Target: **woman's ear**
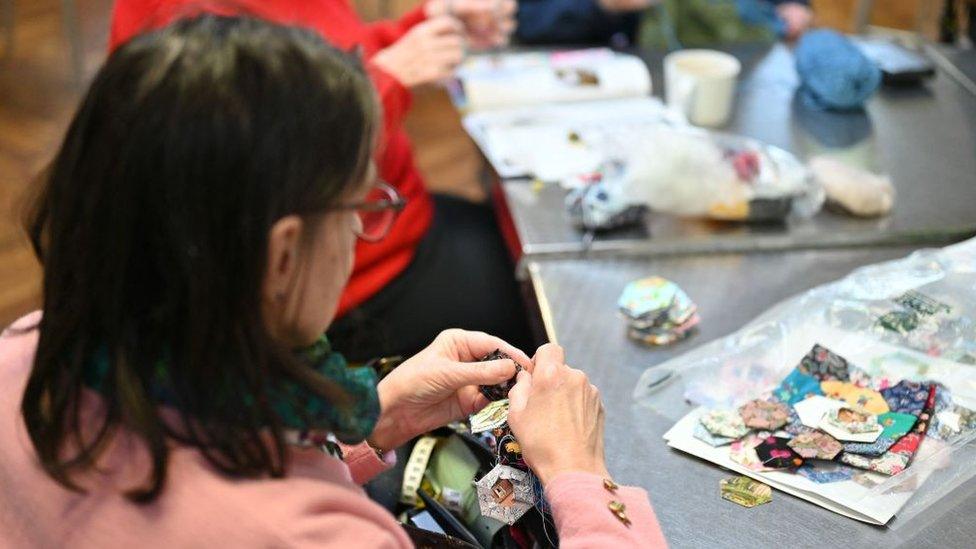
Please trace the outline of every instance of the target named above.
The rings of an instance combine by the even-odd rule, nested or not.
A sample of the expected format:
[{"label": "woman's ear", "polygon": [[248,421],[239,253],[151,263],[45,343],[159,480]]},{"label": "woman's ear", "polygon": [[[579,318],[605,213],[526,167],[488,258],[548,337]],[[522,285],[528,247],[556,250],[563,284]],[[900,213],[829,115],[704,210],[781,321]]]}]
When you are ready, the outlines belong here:
[{"label": "woman's ear", "polygon": [[287,300],[298,276],[299,254],[303,233],[303,221],[298,215],[290,215],[282,218],[273,224],[268,234],[267,263],[263,287],[265,306],[280,313],[287,307]]}]

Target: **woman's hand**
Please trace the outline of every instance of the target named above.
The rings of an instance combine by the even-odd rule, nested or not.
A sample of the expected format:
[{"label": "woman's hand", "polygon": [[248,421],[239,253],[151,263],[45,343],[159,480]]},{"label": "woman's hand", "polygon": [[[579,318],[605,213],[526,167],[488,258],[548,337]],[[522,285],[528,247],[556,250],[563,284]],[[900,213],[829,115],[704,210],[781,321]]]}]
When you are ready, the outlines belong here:
[{"label": "woman's hand", "polygon": [[425,6],[425,12],[429,18],[447,15],[457,18],[463,25],[466,38],[470,47],[476,49],[484,49],[503,46],[508,42],[509,38],[515,27],[515,15],[517,7],[515,0],[429,0]]},{"label": "woman's hand", "polygon": [[813,12],[809,6],[798,2],[787,2],[778,5],[776,8],[777,14],[786,24],[786,40],[792,40],[796,39],[812,26],[813,18]]},{"label": "woman's hand", "polygon": [[537,351],[532,372],[523,371],[518,374],[518,382],[509,393],[510,403],[509,424],[522,449],[524,459],[539,478],[544,486],[559,473],[567,471],[580,471],[593,473],[608,478],[604,456],[604,412],[598,389],[590,384],[585,374],[564,364],[563,350],[558,345],[546,344]]},{"label": "woman's hand", "polygon": [[527,355],[500,339],[484,333],[459,330],[448,330],[441,333],[430,346],[401,364],[378,384],[381,413],[377,426],[367,440],[372,447],[383,450],[390,450],[421,434],[467,416],[483,408],[488,402],[478,389],[478,385],[497,384],[511,378],[516,372],[514,361],[505,359],[483,362],[473,362],[497,349],[509,355],[524,368],[531,368],[532,364]]},{"label": "woman's hand", "polygon": [[402,37],[389,47],[378,52],[371,58],[371,62],[395,78],[406,87],[410,87],[437,82],[449,78],[464,56],[464,40],[462,36],[463,27],[457,19],[445,15],[429,19],[413,27]]}]

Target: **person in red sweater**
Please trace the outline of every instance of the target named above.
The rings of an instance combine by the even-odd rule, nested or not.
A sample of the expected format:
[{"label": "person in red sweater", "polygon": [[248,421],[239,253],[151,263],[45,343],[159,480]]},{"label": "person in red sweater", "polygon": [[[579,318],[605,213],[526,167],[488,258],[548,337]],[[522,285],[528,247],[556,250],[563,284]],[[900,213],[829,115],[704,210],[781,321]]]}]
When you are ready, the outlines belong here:
[{"label": "person in red sweater", "polygon": [[176,19],[205,11],[228,15],[244,13],[275,22],[310,28],[340,49],[359,49],[382,104],[383,121],[376,161],[380,178],[392,185],[407,202],[387,238],[380,242],[358,244],[352,278],[340,302],[337,321],[329,332],[330,340],[353,361],[364,361],[375,356],[412,355],[443,329],[458,327],[495,334],[523,349],[534,347],[512,264],[489,207],[446,196],[429,194],[415,165],[411,143],[402,125],[411,104],[411,87],[445,80],[462,60],[465,48],[486,48],[504,44],[514,25],[515,0],[427,0],[398,20],[364,23],[347,0],[237,0],[233,2],[190,0],[116,0],[112,16],[110,42],[111,51],[138,34],[164,26]]}]

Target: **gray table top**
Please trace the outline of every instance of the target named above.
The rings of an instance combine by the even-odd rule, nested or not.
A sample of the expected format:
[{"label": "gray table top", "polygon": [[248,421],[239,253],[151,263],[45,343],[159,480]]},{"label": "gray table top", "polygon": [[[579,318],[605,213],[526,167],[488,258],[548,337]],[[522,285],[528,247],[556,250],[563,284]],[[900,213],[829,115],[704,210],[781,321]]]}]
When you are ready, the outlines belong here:
[{"label": "gray table top", "polygon": [[[976,49],[963,50],[945,46],[928,46],[926,51],[940,67],[945,72],[956,79],[961,85],[976,95]],[[945,66],[947,62],[950,66]]]},{"label": "gray table top", "polygon": [[[606,446],[609,469],[619,481],[647,488],[667,539],[675,547],[810,547],[915,546],[972,547],[976,534],[976,482],[969,482],[907,523],[899,524],[897,516],[888,528],[875,527],[846,518],[786,494],[774,491],[773,502],[750,510],[720,499],[719,480],[731,476],[728,471],[668,447],[661,437],[674,422],[655,411],[635,403],[631,395],[643,370],[706,342],[731,333],[779,301],[814,286],[840,278],[856,267],[905,256],[913,250],[905,247],[852,250],[808,250],[777,253],[721,254],[693,257],[540,260],[528,264],[550,336],[565,348],[568,363],[585,371],[600,390],[607,409]],[[655,274],[674,280],[698,303],[702,320],[699,333],[674,346],[656,349],[644,347],[625,338],[624,322],[616,315],[616,300],[627,281]]]},{"label": "gray table top", "polygon": [[[732,50],[744,63],[734,115],[726,131],[750,136],[793,152],[805,159],[823,152],[840,153],[847,161],[891,176],[898,194],[893,213],[881,219],[862,220],[824,210],[812,219],[771,226],[754,226],[679,219],[670,216],[650,214],[646,229],[598,236],[588,247],[584,234],[569,225],[563,212],[564,190],[550,185],[539,190],[523,179],[502,182],[504,201],[518,233],[522,253],[529,258],[572,254],[588,248],[592,254],[634,252],[644,255],[828,247],[901,243],[941,244],[976,235],[976,109],[976,98],[942,71],[919,88],[903,89],[882,88],[869,102],[866,111],[859,113],[834,113],[809,110],[794,99],[798,81],[790,51],[783,45],[770,48],[745,47]],[[656,86],[661,87],[661,53],[644,54]]]}]

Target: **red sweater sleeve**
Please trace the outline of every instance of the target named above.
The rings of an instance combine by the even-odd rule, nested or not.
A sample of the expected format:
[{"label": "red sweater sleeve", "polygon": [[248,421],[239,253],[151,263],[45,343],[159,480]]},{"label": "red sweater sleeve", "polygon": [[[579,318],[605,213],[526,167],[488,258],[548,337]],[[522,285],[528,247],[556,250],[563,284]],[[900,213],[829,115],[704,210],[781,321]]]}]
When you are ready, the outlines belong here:
[{"label": "red sweater sleeve", "polygon": [[371,42],[381,49],[389,46],[399,39],[414,26],[426,19],[425,8],[425,2],[422,3],[408,12],[398,20],[383,20],[367,24],[366,27],[371,39]]}]

